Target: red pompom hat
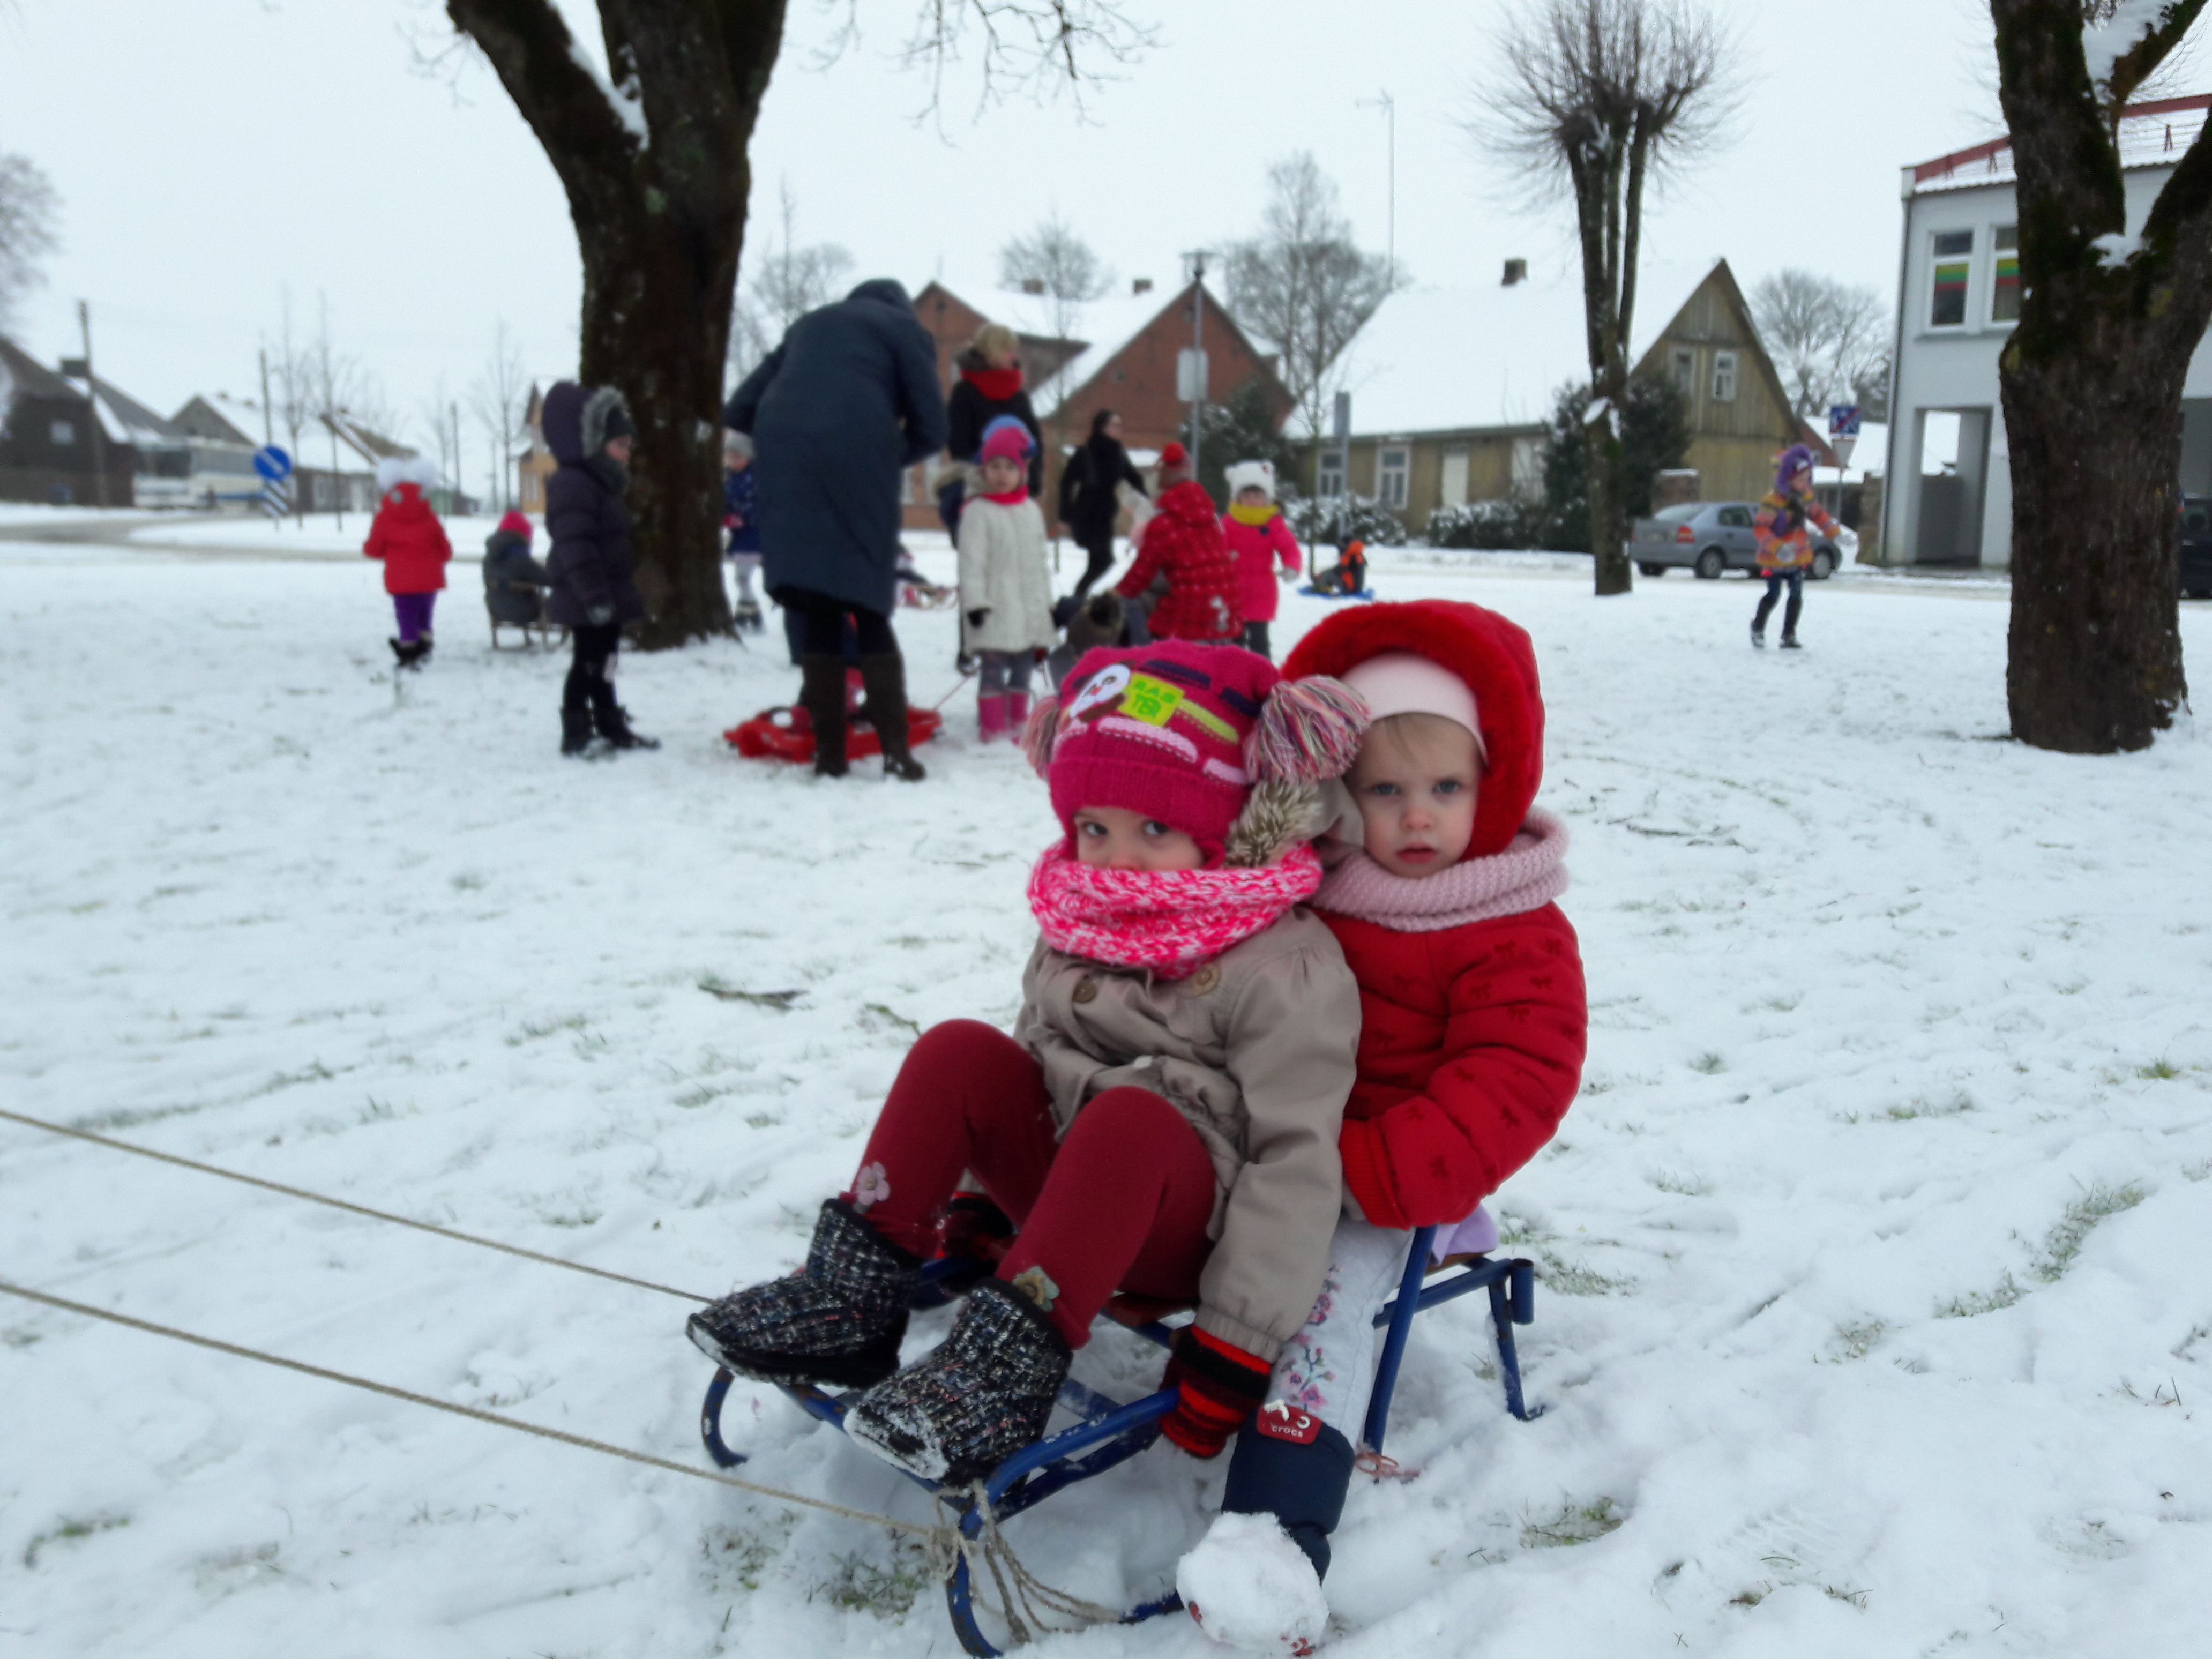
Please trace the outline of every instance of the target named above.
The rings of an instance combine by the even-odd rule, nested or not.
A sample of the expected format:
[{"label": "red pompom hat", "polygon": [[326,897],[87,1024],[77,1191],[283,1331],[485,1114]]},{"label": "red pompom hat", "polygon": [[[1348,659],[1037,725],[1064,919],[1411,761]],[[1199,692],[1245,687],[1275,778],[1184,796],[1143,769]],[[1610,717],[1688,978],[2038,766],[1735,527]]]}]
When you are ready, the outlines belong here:
[{"label": "red pompom hat", "polygon": [[1534,803],[1541,778],[1544,709],[1533,642],[1526,631],[1497,612],[1465,602],[1433,599],[1371,604],[1335,612],[1300,640],[1283,665],[1285,676],[1343,675],[1372,657],[1409,653],[1433,661],[1463,680],[1476,702],[1485,762],[1468,859],[1492,855],[1510,847]]},{"label": "red pompom hat", "polygon": [[1057,700],[1041,702],[1025,738],[1033,763],[1049,782],[1054,811],[1073,842],[1074,813],[1085,807],[1131,810],[1188,834],[1217,862],[1258,784],[1276,783],[1306,787],[1342,774],[1355,758],[1367,724],[1358,696],[1332,680],[1287,681],[1267,659],[1240,648],[1164,640],[1144,647],[1089,651],[1067,676]]}]

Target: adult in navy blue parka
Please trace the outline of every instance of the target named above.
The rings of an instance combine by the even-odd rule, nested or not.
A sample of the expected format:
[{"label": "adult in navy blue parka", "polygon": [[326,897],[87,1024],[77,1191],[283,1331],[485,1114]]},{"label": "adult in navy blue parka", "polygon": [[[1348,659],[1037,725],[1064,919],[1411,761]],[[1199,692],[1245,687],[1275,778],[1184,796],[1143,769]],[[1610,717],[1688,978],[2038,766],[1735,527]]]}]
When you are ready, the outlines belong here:
[{"label": "adult in navy blue parka", "polygon": [[635,580],[629,513],[622,498],[628,484],[629,446],[636,431],[621,393],[611,386],[587,388],[563,380],[548,391],[541,415],[545,443],[559,465],[546,482],[548,617],[569,629],[574,649],[562,704],[563,754],[584,753],[593,727],[616,748],[658,748],[658,742],[634,733],[617,701],[612,680],[622,626],[645,616],[645,606]]},{"label": "adult in navy blue parka", "polygon": [[842,630],[848,614],[857,626],[866,700],[860,711],[879,736],[888,772],[914,780],[924,775],[908,747],[903,665],[888,618],[896,601],[902,476],[906,469],[940,452],[945,441],[945,410],[933,346],[899,283],[881,278],[860,284],[845,300],[818,308],[794,322],[778,347],[732,395],[724,424],[753,437],[765,584],[772,598],[805,619],[800,702],[813,721],[817,772],[838,776],[846,771]]}]

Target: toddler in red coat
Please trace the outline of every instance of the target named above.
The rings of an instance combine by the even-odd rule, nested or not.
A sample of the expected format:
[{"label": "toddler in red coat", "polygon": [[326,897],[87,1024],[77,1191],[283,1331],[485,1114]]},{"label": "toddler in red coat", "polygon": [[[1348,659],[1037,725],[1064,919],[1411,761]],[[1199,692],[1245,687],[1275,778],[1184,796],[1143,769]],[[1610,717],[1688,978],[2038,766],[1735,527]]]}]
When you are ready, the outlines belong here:
[{"label": "toddler in red coat", "polygon": [[1137,556],[1115,590],[1125,599],[1148,598],[1164,584],[1147,617],[1151,637],[1212,644],[1240,642],[1243,635],[1237,568],[1210,496],[1192,476],[1189,455],[1179,443],[1170,442],[1160,454],[1156,507],[1136,538]]},{"label": "toddler in red coat", "polygon": [[[1550,1140],[1579,1088],[1588,1008],[1575,933],[1554,902],[1566,886],[1565,824],[1532,806],[1541,774],[1543,707],[1529,635],[1503,616],[1468,603],[1427,600],[1366,606],[1332,617],[1291,651],[1285,673],[1334,675],[1362,694],[1371,721],[1323,856],[1331,867],[1313,905],[1340,942],[1359,986],[1362,1022],[1356,1079],[1340,1139],[1346,1200],[1323,1296],[1277,1360],[1268,1397],[1297,1411],[1261,1416],[1239,1439],[1215,1534],[1182,1564],[1178,1588],[1209,1632],[1237,1645],[1277,1650],[1317,1639],[1328,1613],[1320,1581],[1353,1468],[1377,1357],[1373,1318],[1401,1279],[1412,1229],[1435,1224],[1434,1255],[1486,1253],[1498,1237],[1480,1204]],[[1260,1618],[1209,1618],[1204,1609],[1255,1607],[1245,1586],[1261,1572],[1300,1591],[1267,1598]],[[1269,1431],[1304,1417],[1306,1439],[1276,1438]]]},{"label": "toddler in red coat", "polygon": [[445,569],[453,555],[447,536],[423,492],[438,483],[435,465],[420,458],[387,457],[377,465],[380,504],[362,550],[364,556],[383,562],[385,586],[393,603],[398,636],[390,641],[399,668],[416,669],[433,650],[431,623],[437,592],[446,586]]}]

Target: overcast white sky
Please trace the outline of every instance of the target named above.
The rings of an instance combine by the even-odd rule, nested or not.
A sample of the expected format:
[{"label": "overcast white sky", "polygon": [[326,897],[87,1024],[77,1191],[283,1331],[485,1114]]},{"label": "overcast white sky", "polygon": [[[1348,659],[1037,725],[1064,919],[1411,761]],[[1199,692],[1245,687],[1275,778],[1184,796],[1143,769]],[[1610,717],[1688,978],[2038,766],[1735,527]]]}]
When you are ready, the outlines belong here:
[{"label": "overcast white sky", "polygon": [[[43,361],[76,351],[75,301],[90,301],[102,374],[167,413],[201,390],[252,391],[257,342],[276,331],[286,286],[301,327],[326,298],[335,341],[372,368],[417,439],[434,389],[465,390],[503,318],[540,376],[573,372],[579,280],[564,199],[539,149],[480,61],[438,76],[416,68],[416,46],[451,39],[439,5],[411,0],[0,0],[0,149],[30,155],[64,198],[64,250],[21,313],[17,335]],[[1066,101],[974,111],[975,82],[954,71],[941,136],[913,122],[927,86],[892,61],[917,0],[859,0],[862,46],[827,69],[810,63],[842,12],[797,0],[754,146],[756,229],[772,223],[783,180],[797,198],[800,240],[842,243],[860,276],[893,275],[915,288],[936,275],[988,308],[999,245],[1055,205],[1121,276],[1176,279],[1180,250],[1230,241],[1255,228],[1268,161],[1309,148],[1339,183],[1363,239],[1379,251],[1389,230],[1385,118],[1358,102],[1387,89],[1396,100],[1396,252],[1418,282],[1492,284],[1508,254],[1555,267],[1575,258],[1563,214],[1522,218],[1497,203],[1498,175],[1459,131],[1499,7],[1480,0],[1127,0],[1163,37],[1145,60],[1091,95],[1087,124]],[[1739,40],[1746,101],[1728,149],[1652,208],[1647,229],[1655,257],[1697,267],[1724,254],[1746,283],[1784,265],[1813,266],[1893,295],[1899,250],[1898,167],[1981,140],[1996,130],[1988,11],[1976,0],[1720,0]],[[563,4],[599,50],[588,0]],[[1672,310],[1681,295],[1651,291],[1644,303]]]}]

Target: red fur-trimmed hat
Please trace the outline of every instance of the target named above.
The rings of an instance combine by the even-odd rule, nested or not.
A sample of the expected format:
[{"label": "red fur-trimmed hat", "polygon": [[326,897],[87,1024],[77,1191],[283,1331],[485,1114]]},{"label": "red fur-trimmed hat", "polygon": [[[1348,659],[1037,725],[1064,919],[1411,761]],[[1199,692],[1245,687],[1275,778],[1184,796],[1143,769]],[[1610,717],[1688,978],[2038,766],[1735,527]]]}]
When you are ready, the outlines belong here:
[{"label": "red fur-trimmed hat", "polygon": [[1368,605],[1335,612],[1298,641],[1284,665],[1286,676],[1342,675],[1373,657],[1407,653],[1427,658],[1461,678],[1474,695],[1485,763],[1468,857],[1486,856],[1506,849],[1527,817],[1541,781],[1544,708],[1532,640],[1525,630],[1498,613],[1466,602],[1434,599]]},{"label": "red fur-trimmed hat", "polygon": [[[1212,862],[1222,860],[1259,787],[1275,785],[1302,792],[1344,772],[1355,758],[1367,724],[1363,703],[1349,689],[1329,678],[1285,680],[1267,659],[1237,647],[1167,641],[1137,647],[1091,650],[1076,664],[1055,699],[1039,703],[1024,738],[1031,760],[1050,785],[1054,811],[1073,840],[1074,814],[1085,806],[1135,811],[1194,836]],[[1260,851],[1231,856],[1231,862],[1264,862],[1297,834],[1305,811],[1285,797],[1270,797],[1270,812],[1291,823],[1287,836],[1272,823]]]}]

